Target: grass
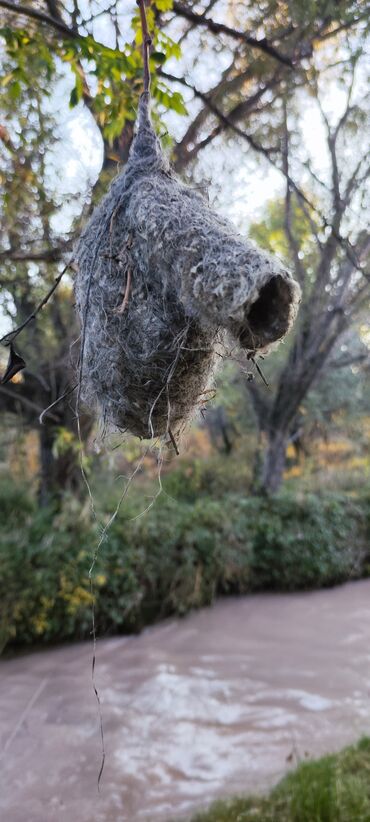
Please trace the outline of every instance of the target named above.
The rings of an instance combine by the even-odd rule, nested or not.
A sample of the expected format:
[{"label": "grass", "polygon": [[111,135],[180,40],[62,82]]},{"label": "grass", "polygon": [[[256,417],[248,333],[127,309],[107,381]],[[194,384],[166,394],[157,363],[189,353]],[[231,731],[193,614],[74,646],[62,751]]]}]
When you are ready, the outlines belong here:
[{"label": "grass", "polygon": [[337,754],[326,756],[315,761],[302,763],[296,770],[284,778],[268,796],[239,798],[224,802],[216,802],[207,812],[197,814],[190,822],[370,822],[370,738],[363,737],[357,745],[349,747]]}]

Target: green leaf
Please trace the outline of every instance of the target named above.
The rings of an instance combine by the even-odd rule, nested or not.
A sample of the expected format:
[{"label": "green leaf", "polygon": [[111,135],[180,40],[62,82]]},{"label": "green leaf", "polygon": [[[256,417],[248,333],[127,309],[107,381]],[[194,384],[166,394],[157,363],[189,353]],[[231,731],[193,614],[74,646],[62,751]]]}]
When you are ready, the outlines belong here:
[{"label": "green leaf", "polygon": [[12,43],[12,42],[14,38],[13,33],[11,28],[6,26],[7,27],[4,27],[0,28],[0,36],[3,37],[8,44]]},{"label": "green leaf", "polygon": [[183,100],[181,93],[177,92],[172,93],[170,108],[179,114],[183,115],[187,115],[188,113],[187,109]]},{"label": "green leaf", "polygon": [[171,10],[173,6],[173,0],[155,0],[155,3],[154,3],[158,10],[163,12]]},{"label": "green leaf", "polygon": [[72,47],[67,49],[67,50],[63,52],[62,59],[69,62],[75,59],[76,55],[76,51]]},{"label": "green leaf", "polygon": [[181,49],[180,45],[162,31],[158,32],[157,43],[161,51],[162,51],[166,54],[167,60],[169,57],[173,57],[178,60],[181,56]]},{"label": "green leaf", "polygon": [[75,107],[78,104],[79,100],[78,94],[76,86],[72,89],[70,96],[69,104],[71,108]]},{"label": "green leaf", "polygon": [[3,87],[6,87],[10,82],[13,78],[13,72],[10,72],[2,78],[1,82],[1,86]]},{"label": "green leaf", "polygon": [[12,100],[14,100],[18,99],[21,93],[21,86],[19,82],[17,81],[13,81],[9,87],[9,94]]},{"label": "green leaf", "polygon": [[155,51],[151,53],[151,61],[152,59],[155,63],[162,64],[167,60],[166,56],[163,52]]},{"label": "green leaf", "polygon": [[142,34],[142,32],[140,28],[138,28],[135,34],[135,43],[139,46],[141,46],[143,41]]}]

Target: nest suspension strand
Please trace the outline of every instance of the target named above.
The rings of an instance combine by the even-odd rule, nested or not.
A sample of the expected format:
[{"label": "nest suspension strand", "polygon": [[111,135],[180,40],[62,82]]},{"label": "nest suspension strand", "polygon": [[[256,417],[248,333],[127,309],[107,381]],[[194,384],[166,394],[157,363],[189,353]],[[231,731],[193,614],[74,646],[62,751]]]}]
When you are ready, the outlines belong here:
[{"label": "nest suspension strand", "polygon": [[[98,406],[105,422],[144,438],[177,434],[200,401],[211,374],[217,343],[227,331],[243,350],[253,353],[264,353],[285,336],[295,318],[299,297],[299,287],[279,262],[241,237],[232,224],[214,213],[204,198],[177,179],[161,149],[150,120],[150,97],[147,89],[140,99],[136,134],[125,170],[113,182],[107,194],[92,216],[80,240],[76,253],[78,268],[75,286],[77,307],[81,323],[82,350],[80,364],[81,396],[91,406]],[[148,47],[148,39],[144,37],[144,55]]]}]

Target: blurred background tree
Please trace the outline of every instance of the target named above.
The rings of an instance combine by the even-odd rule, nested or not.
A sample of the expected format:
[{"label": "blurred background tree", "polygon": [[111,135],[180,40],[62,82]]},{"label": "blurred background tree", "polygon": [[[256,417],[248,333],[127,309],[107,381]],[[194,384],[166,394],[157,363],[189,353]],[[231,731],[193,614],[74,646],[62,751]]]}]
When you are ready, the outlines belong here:
[{"label": "blurred background tree", "polygon": [[[192,185],[208,184],[212,198],[246,230],[248,222],[252,237],[285,259],[302,285],[303,297],[299,320],[287,344],[262,365],[270,386],[231,370],[230,392],[235,384],[242,385],[240,418],[250,419],[252,408],[260,435],[253,487],[270,494],[281,485],[290,445],[298,451],[315,419],[314,406],[320,405],[328,385],[345,386],[352,365],[362,372],[368,367],[368,336],[361,331],[369,298],[368,250],[366,185],[369,169],[366,145],[367,112],[366,49],[369,15],[364,2],[281,3],[209,0],[203,4],[154,0],[148,7],[149,26],[153,34],[151,62],[155,124],[172,155],[175,167]],[[52,0],[28,5],[0,0],[3,79],[1,97],[2,216],[1,289],[3,312],[16,325],[24,321],[67,260],[74,239],[90,207],[127,156],[143,79],[138,9],[134,3],[63,2]],[[45,426],[38,428],[38,413],[66,392],[73,381],[70,350],[76,340],[71,283],[67,276],[46,311],[19,339],[19,348],[28,365],[21,376],[0,389],[1,407],[11,415],[21,414],[22,424],[37,427],[40,438],[40,499],[45,501],[65,486],[78,487],[75,418],[69,395],[45,416]],[[75,114],[75,150],[85,128],[94,144],[92,167],[79,168],[73,195],[63,192],[63,120],[67,102]],[[240,430],[219,401],[207,423],[215,442],[229,454]],[[253,202],[260,186],[267,201],[264,219],[255,219]],[[87,437],[92,424],[86,419],[83,433]],[[243,207],[252,198],[248,214]]]},{"label": "blurred background tree", "polygon": [[[43,58],[35,54],[27,65],[29,88],[19,84],[7,91],[11,66],[8,62],[0,100],[4,124],[1,128],[2,155],[1,244],[1,304],[4,319],[16,324],[24,322],[31,314],[63,267],[63,258],[70,245],[70,232],[54,228],[53,221],[62,206],[54,185],[55,164],[53,155],[57,148],[57,125],[54,116],[47,106],[47,95],[39,88],[50,79],[49,67]],[[65,392],[69,383],[69,349],[79,334],[74,317],[71,285],[66,283],[60,286],[41,320],[26,326],[20,346],[26,353],[28,367],[0,389],[0,408],[8,417],[8,425],[15,419],[22,430],[34,429],[38,432],[40,473],[39,496],[41,504],[45,504],[68,488],[75,490],[80,482],[75,415],[68,397],[46,416],[45,424],[39,425],[39,414]],[[82,430],[86,433],[91,424],[83,417]]]}]

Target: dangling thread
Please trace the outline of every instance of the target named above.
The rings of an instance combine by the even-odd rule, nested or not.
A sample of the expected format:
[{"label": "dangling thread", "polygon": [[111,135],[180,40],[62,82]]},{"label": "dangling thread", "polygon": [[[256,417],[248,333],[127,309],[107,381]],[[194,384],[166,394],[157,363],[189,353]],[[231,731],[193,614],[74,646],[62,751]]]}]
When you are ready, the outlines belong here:
[{"label": "dangling thread", "polygon": [[[116,517],[133,479],[145,457],[145,452],[127,483],[114,512],[102,531],[97,545],[93,553],[92,560],[88,575],[89,579],[91,600],[93,653],[91,671],[93,689],[98,706],[98,710],[101,744],[101,762],[97,782],[98,791],[100,791],[100,784],[104,769],[106,756],[103,717],[100,696],[96,681],[96,656],[97,638],[96,627],[95,594],[93,574],[100,548],[106,537],[108,531]],[[80,469],[90,498],[93,516],[95,516],[93,497],[84,465],[84,450],[81,433],[80,420],[80,407],[86,339],[86,330],[89,308],[91,286],[96,263],[101,244],[107,225],[103,224],[100,231],[89,278],[83,312],[83,317],[79,366],[79,376],[77,388],[76,411],[78,436],[80,447]],[[148,31],[145,4],[145,0],[136,0],[139,6],[141,19],[143,46],[144,86],[144,93],[149,95],[150,85],[149,51],[152,40]],[[123,305],[125,309],[129,296],[130,280],[128,278]]]}]

